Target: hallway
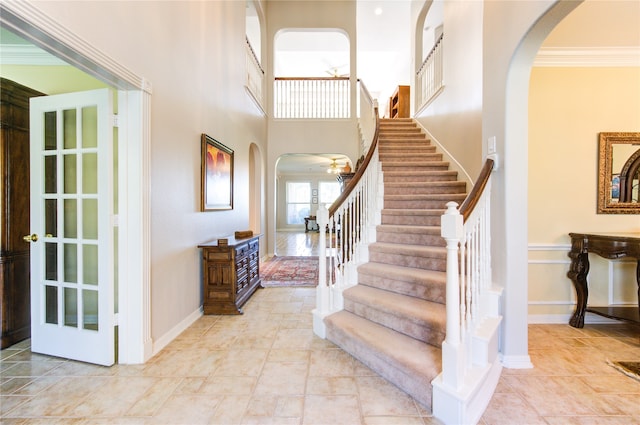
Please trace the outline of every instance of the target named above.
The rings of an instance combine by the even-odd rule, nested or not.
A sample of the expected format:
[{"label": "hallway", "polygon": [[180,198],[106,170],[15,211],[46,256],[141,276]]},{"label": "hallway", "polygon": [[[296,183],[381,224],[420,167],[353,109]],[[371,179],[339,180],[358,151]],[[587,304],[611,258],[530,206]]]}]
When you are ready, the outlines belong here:
[{"label": "hallway", "polygon": [[288,231],[276,231],[276,247],[275,251],[277,256],[318,256],[318,247],[319,233],[314,231],[306,232],[302,231],[298,232]]}]

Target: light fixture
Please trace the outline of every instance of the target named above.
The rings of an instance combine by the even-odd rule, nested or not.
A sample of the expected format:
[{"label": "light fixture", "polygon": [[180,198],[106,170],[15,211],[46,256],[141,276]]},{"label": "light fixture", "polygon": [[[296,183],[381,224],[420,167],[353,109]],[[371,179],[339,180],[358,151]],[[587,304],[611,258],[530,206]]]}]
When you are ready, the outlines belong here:
[{"label": "light fixture", "polygon": [[341,167],[339,167],[336,161],[336,159],[332,159],[332,161],[327,170],[327,173],[333,174],[337,174],[341,172]]}]

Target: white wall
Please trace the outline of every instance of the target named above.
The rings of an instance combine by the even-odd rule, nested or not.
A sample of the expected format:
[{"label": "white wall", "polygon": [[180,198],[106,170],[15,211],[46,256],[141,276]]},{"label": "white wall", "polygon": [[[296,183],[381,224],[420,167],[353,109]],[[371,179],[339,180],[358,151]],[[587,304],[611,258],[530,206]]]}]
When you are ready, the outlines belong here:
[{"label": "white wall", "polygon": [[[151,279],[151,319],[152,337],[157,340],[168,334],[186,318],[198,311],[202,301],[199,243],[249,227],[249,146],[254,143],[266,153],[266,121],[246,94],[244,87],[245,53],[245,3],[236,1],[194,2],[80,2],[63,2],[37,2],[38,7],[78,36],[150,82],[153,89],[151,104]],[[200,133],[206,133],[235,150],[234,210],[222,212],[200,212]],[[105,30],[106,22],[118,30]]]}]

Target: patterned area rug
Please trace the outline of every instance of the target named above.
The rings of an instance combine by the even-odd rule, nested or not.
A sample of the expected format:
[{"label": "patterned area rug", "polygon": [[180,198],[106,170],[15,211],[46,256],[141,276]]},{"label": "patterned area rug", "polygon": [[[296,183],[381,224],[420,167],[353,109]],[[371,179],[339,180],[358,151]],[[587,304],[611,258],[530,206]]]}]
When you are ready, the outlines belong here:
[{"label": "patterned area rug", "polygon": [[312,287],[317,286],[318,280],[318,261],[317,257],[304,257],[282,256],[283,257],[273,256],[270,260],[265,262],[260,265],[260,274],[263,287],[282,287],[289,286]]},{"label": "patterned area rug", "polygon": [[640,362],[633,362],[618,361],[614,362],[608,362],[611,366],[628,376],[635,379],[640,381]]}]

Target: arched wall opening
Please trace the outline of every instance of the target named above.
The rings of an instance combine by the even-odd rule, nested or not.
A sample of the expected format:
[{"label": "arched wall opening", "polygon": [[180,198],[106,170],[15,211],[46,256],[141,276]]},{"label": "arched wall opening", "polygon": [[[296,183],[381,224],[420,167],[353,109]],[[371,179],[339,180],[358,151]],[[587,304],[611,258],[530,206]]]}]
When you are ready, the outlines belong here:
[{"label": "arched wall opening", "polygon": [[[258,145],[252,143],[249,148],[249,227],[256,234],[262,234],[265,227],[264,221],[266,216],[265,212],[264,201],[265,185],[264,158]],[[265,251],[263,246],[265,238],[261,238],[260,242],[261,246],[261,252]]]},{"label": "arched wall opening", "polygon": [[[504,367],[516,368],[531,367],[528,352],[528,282],[527,278],[528,260],[528,192],[527,188],[528,176],[528,104],[530,75],[534,59],[540,47],[547,36],[559,22],[567,16],[581,2],[556,2],[544,12],[526,32],[515,48],[508,67],[504,88],[505,103],[502,113],[504,125],[504,145],[497,147],[501,157],[502,173],[495,173],[495,188],[492,193],[492,204],[498,206],[492,217],[493,241],[492,251],[509,253],[504,260],[495,260],[494,279],[503,282],[505,286],[503,303],[504,323],[502,330],[501,347]],[[484,141],[490,136],[484,128],[483,137]]]}]

